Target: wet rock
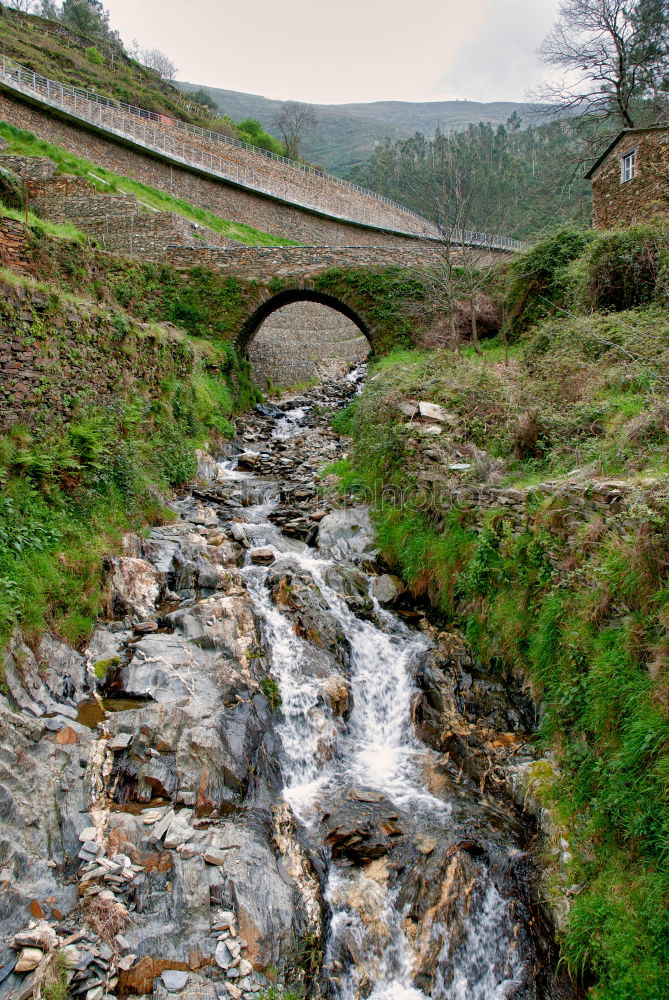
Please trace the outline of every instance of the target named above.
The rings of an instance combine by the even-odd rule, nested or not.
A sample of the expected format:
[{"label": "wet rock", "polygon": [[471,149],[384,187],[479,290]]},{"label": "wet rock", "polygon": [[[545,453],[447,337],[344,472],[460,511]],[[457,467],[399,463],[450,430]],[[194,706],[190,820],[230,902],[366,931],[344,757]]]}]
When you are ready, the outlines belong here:
[{"label": "wet rock", "polygon": [[189,979],[189,973],[175,970],[165,970],[161,975],[162,982],[168,992],[173,993],[182,991]]},{"label": "wet rock", "polygon": [[251,561],[255,564],[260,565],[269,565],[273,563],[276,557],[275,554],[271,548],[257,548],[259,549],[252,550],[250,554]]},{"label": "wet rock", "polygon": [[268,575],[267,582],[277,606],[295,621],[295,632],[328,655],[320,658],[322,663],[326,663],[330,658],[340,668],[347,670],[350,652],[349,643],[342,628],[341,622],[310,575],[296,572],[274,572]]},{"label": "wet rock", "polygon": [[372,579],[371,590],[372,596],[381,604],[394,604],[405,593],[406,589],[399,578],[390,574],[384,574]]},{"label": "wet rock", "polygon": [[389,802],[368,802],[346,797],[329,804],[329,812],[322,817],[321,824],[325,843],[330,847],[335,866],[362,865],[381,857],[391,851],[403,833],[400,816]]},{"label": "wet rock", "polygon": [[333,557],[356,563],[373,561],[378,553],[375,543],[375,532],[369,516],[368,507],[354,507],[334,511],[321,520],[318,533],[318,547],[331,553]]}]

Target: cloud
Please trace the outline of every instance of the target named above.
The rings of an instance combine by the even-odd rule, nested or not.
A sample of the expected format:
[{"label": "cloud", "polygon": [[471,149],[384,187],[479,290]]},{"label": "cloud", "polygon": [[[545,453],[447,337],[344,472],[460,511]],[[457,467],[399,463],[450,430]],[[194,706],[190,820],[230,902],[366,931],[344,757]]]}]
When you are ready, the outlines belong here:
[{"label": "cloud", "polygon": [[413,0],[409,6],[402,0],[337,0],[337,4],[320,4],[310,0],[262,0],[234,5],[212,0],[105,0],[114,26],[128,44],[135,38],[144,46],[161,48],[178,66],[179,78],[204,85],[250,92],[278,98],[330,103],[389,99],[414,100],[452,96],[521,99],[524,88],[536,77],[533,51],[550,20],[544,12],[557,6],[557,0],[428,0]]},{"label": "cloud", "polygon": [[528,91],[544,76],[544,67],[540,64],[536,54],[536,48],[557,18],[558,0],[536,0],[526,3],[521,0],[489,0],[480,32],[474,40],[462,47],[446,72],[441,75],[429,90],[429,99],[446,99],[454,97],[488,101],[503,100],[524,100]]}]

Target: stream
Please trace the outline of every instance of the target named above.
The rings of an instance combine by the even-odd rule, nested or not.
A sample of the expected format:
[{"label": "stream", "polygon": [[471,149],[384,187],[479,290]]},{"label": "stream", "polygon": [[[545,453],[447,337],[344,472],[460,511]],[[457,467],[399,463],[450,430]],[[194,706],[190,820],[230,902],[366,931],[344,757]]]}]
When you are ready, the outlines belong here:
[{"label": "stream", "polygon": [[[327,515],[315,547],[289,540],[269,518],[280,503],[276,486],[250,473],[239,473],[235,459],[224,466],[248,499],[260,485],[263,502],[244,505],[236,512],[253,547],[242,570],[262,632],[269,671],[279,686],[282,792],[301,828],[301,838],[328,856],[324,895],[328,911],[324,963],[329,993],[340,1000],[368,997],[372,1000],[499,1000],[506,997],[549,995],[536,980],[537,953],[530,930],[518,920],[519,902],[502,883],[522,852],[523,833],[495,802],[463,784],[451,789],[452,774],[435,778],[444,767],[443,755],[421,742],[414,730],[411,711],[417,696],[416,677],[430,647],[429,639],[369,595],[368,580],[361,581],[370,604],[362,618],[345,598],[347,577],[360,587],[361,567],[374,567],[373,531],[365,509]],[[317,604],[346,649],[342,670],[349,690],[349,709],[343,713],[323,698],[322,672],[314,669],[314,644],[285,612],[292,598],[276,599],[276,579],[298,581],[302,590],[317,596]],[[413,884],[421,878],[421,859],[433,853],[437,844],[449,845],[454,859],[466,835],[476,828],[477,843],[465,842],[465,872],[450,864],[459,895],[418,930],[411,918]],[[308,434],[309,406],[298,405],[276,420],[268,442],[282,442]],[[420,847],[417,860],[399,845],[409,837]],[[348,816],[348,802],[364,804],[363,815]],[[268,565],[254,565],[253,552],[260,549]],[[332,816],[345,821],[333,831],[326,821]]]},{"label": "stream", "polygon": [[342,454],[343,442],[329,425],[331,417],[362,385],[364,369],[273,405],[263,404],[238,419],[238,436],[219,457],[202,454],[199,482],[172,502],[174,521],[152,529],[146,538],[126,536],[126,554],[109,558],[110,622],[101,622],[83,654],[48,635],[35,652],[18,641],[6,662],[5,681],[11,706],[0,700],[0,789],[5,817],[4,862],[11,886],[0,911],[0,997],[25,1000],[56,947],[67,951],[71,995],[86,1000],[153,994],[156,1000],[248,1000],[288,990],[338,1000],[568,1000],[577,995],[559,968],[549,915],[538,901],[537,832],[510,795],[513,769],[531,765],[535,709],[512,679],[488,676],[473,660],[457,630],[436,625],[383,564],[367,508],[341,500],[321,470]]}]

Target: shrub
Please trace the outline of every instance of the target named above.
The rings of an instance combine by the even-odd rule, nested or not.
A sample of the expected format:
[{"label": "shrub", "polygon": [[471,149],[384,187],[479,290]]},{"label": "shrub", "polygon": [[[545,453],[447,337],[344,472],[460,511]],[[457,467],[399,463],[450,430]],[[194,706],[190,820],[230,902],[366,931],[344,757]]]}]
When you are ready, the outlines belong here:
[{"label": "shrub", "polygon": [[538,321],[553,314],[557,310],[571,305],[575,296],[575,272],[571,265],[580,258],[594,236],[593,231],[561,228],[546,235],[529,249],[514,259],[509,269],[509,286],[506,298],[506,306],[510,331],[514,333],[522,332]]},{"label": "shrub", "polygon": [[105,60],[103,56],[95,46],[91,46],[85,49],[85,56],[89,62],[95,65],[103,65]]},{"label": "shrub", "polygon": [[624,229],[599,233],[585,252],[586,276],[585,305],[594,309],[619,311],[650,303],[657,297],[660,273],[669,253],[669,229],[659,224],[632,225]]}]

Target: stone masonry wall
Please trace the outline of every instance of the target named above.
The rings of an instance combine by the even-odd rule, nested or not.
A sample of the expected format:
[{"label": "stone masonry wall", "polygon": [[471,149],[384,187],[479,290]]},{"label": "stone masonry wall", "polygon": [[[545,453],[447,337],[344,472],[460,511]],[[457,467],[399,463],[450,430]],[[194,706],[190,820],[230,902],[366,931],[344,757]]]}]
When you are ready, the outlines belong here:
[{"label": "stone masonry wall", "polygon": [[[329,248],[312,247],[237,247],[226,249],[166,247],[161,259],[176,267],[185,268],[199,265],[233,273],[241,278],[261,280],[287,274],[299,274],[306,277],[332,267],[361,267],[382,268],[392,266],[417,269],[444,266],[444,248],[415,241],[413,245],[389,247],[384,244],[373,246],[340,245]],[[486,256],[493,260],[499,260],[500,251],[491,251]],[[483,256],[477,253],[477,259],[483,263]],[[459,262],[459,254],[454,254],[454,261]]]},{"label": "stone masonry wall", "polygon": [[[604,229],[644,221],[649,221],[658,216],[669,214],[669,128],[661,130],[634,133],[624,136],[596,171],[592,179],[593,211],[593,222],[596,228]],[[636,148],[636,176],[621,184],[621,157]]]},{"label": "stone masonry wall", "polygon": [[101,193],[85,178],[68,175],[60,175],[40,180],[25,179],[31,208],[40,216],[56,223],[70,222],[99,242],[104,249],[117,254],[161,259],[166,245],[177,244],[185,247],[206,245],[229,246],[231,242],[228,238],[172,212],[151,211],[143,207],[133,195]]},{"label": "stone masonry wall", "polygon": [[666,494],[669,485],[667,480],[639,485],[617,480],[599,480],[577,481],[551,480],[526,488],[498,487],[464,482],[458,486],[452,479],[443,482],[443,470],[435,467],[434,471],[423,470],[418,473],[418,480],[424,490],[430,510],[439,510],[443,517],[450,511],[457,510],[467,512],[474,522],[484,526],[486,515],[494,511],[501,511],[512,523],[514,533],[518,534],[525,530],[528,519],[541,501],[549,500],[555,523],[571,535],[579,525],[598,515],[604,517],[612,516],[629,517],[629,525],[633,524],[634,511],[643,498],[654,492]]},{"label": "stone masonry wall", "polygon": [[[66,113],[106,131],[122,135],[141,146],[159,151],[172,158],[205,167],[252,189],[333,216],[421,236],[434,235],[434,226],[407,210],[319,171],[304,170],[293,163],[274,158],[270,153],[230,142],[215,133],[196,130],[168,116],[162,116],[155,120],[149,116],[126,114],[122,110],[90,101],[79,93],[76,97],[64,91],[58,94],[57,107]],[[32,95],[39,102],[44,96],[47,108],[56,94],[47,90],[45,94],[38,91]]]},{"label": "stone masonry wall", "polygon": [[0,165],[10,170],[23,180],[32,180],[39,181],[49,179],[55,174],[56,166],[48,157],[38,157],[9,154],[1,154],[0,159]]},{"label": "stone masonry wall", "polygon": [[0,92],[0,118],[113,172],[132,178],[167,192],[229,220],[245,223],[265,232],[313,245],[412,246],[417,242],[414,238],[340,221],[243,190],[188,169],[166,162],[95,133],[63,121],[4,92]]},{"label": "stone masonry wall", "polygon": [[26,230],[23,222],[3,217],[0,221],[0,267],[6,267],[13,270],[22,271],[26,270],[29,265],[26,253]]},{"label": "stone masonry wall", "polygon": [[213,243],[223,245],[229,244],[229,240],[222,235],[201,227],[179,215],[169,212],[138,212],[127,218],[111,221],[106,217],[88,220],[86,231],[98,240],[103,249],[115,254],[126,256],[138,256],[144,259],[164,260],[164,249],[168,245],[177,241],[180,245],[197,247],[203,244],[209,245]]},{"label": "stone masonry wall", "polygon": [[168,327],[150,329],[119,324],[108,310],[73,302],[65,298],[57,302],[52,295],[29,284],[11,284],[0,278],[0,429],[6,429],[16,423],[53,426],[54,422],[71,415],[73,409],[83,401],[103,405],[133,396],[139,389],[144,394],[159,396],[162,381],[169,373],[183,378],[193,370],[193,353],[186,340]]}]

